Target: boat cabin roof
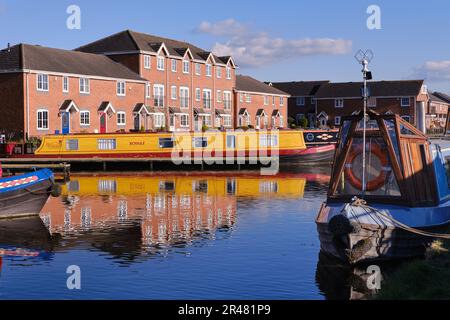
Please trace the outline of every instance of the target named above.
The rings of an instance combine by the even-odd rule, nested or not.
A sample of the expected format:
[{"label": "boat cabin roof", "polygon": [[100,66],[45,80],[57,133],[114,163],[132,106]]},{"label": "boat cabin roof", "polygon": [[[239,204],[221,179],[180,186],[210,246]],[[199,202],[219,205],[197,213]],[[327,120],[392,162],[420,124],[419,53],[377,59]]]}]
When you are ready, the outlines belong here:
[{"label": "boat cabin roof", "polygon": [[[437,190],[435,168],[433,164],[434,159],[428,139],[423,133],[397,115],[381,115],[369,109],[366,125],[366,144],[363,148],[363,111],[343,118],[335,157],[328,196],[328,201],[349,201],[356,196],[374,202],[398,204],[410,206],[433,206],[440,202]],[[365,174],[366,172],[365,193],[362,192],[363,152],[365,152],[366,160]]]}]

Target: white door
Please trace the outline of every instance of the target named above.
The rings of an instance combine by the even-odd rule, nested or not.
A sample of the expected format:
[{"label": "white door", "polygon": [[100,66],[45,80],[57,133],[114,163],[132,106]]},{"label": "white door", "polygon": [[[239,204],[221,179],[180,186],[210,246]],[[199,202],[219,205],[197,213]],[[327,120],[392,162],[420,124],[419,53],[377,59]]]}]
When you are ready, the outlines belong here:
[{"label": "white door", "polygon": [[169,131],[174,132],[175,130],[175,116],[174,114],[170,114],[169,119]]}]

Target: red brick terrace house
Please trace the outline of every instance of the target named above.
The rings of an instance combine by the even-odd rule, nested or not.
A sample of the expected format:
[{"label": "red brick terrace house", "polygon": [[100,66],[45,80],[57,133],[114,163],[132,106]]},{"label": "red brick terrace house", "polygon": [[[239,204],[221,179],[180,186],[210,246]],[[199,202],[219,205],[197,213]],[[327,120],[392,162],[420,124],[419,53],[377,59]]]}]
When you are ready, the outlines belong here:
[{"label": "red brick terrace house", "polygon": [[287,102],[289,94],[266,84],[248,76],[238,75],[236,79],[235,99],[236,127],[245,127],[252,126],[256,129],[273,128],[283,128],[287,126]]},{"label": "red brick terrace house", "polygon": [[312,128],[316,127],[316,105],[317,107],[315,96],[321,85],[329,83],[329,81],[295,81],[291,82],[271,82],[270,85],[289,94],[290,98],[288,100],[288,116],[296,121],[294,122],[298,125],[300,120],[304,118],[308,119],[308,127]]},{"label": "red brick terrace house", "polygon": [[148,81],[147,95],[148,101],[136,118],[136,122],[142,125],[148,117],[155,117],[158,123],[165,123],[165,128],[171,131],[201,130],[202,126],[213,127],[232,127],[234,122],[233,115],[233,91],[235,84],[235,73],[236,65],[231,57],[218,57],[211,53],[189,43],[126,30],[81,47],[75,50],[92,53],[102,54],[126,66]]},{"label": "red brick terrace house", "polygon": [[120,64],[104,56],[79,52],[56,49],[24,44],[20,44],[0,51],[0,109],[2,116],[0,120],[0,129],[7,131],[20,132],[25,137],[40,136],[53,133],[98,132],[114,132],[120,130],[129,130],[134,128],[132,113],[146,102],[145,97],[146,81],[137,74]]},{"label": "red brick terrace house", "polygon": [[[421,118],[425,122],[426,105],[428,101],[427,89],[422,80],[407,80],[403,81],[385,81],[371,82],[368,84],[370,96],[368,103],[368,107],[380,114],[389,113],[398,114],[403,118],[417,126]],[[363,82],[350,82],[348,83],[330,83],[321,85],[316,94],[317,104],[317,120],[320,127],[333,127],[341,125],[341,116],[350,115],[356,111],[362,110],[363,104],[362,94]]]},{"label": "red brick terrace house", "polygon": [[438,92],[428,93],[429,100],[426,118],[426,130],[440,129],[444,130],[446,126],[448,113],[450,104],[450,98],[448,95]]}]

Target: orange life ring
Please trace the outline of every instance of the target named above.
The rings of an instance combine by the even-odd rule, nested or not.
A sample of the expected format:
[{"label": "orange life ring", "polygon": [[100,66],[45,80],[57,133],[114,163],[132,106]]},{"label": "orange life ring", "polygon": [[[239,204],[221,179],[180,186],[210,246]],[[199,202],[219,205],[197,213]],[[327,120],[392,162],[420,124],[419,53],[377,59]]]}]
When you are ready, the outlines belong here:
[{"label": "orange life ring", "polygon": [[[381,165],[381,170],[379,175],[374,179],[368,182],[366,186],[366,191],[374,191],[380,188],[385,184],[385,180],[390,170],[388,167],[389,163],[387,153],[383,151],[379,145],[372,143],[370,146],[370,153],[378,157]],[[362,183],[361,179],[357,178],[353,171],[353,163],[356,157],[363,153],[363,147],[358,147],[351,151],[345,164],[345,173],[346,177],[352,186],[359,190],[362,190]]]}]

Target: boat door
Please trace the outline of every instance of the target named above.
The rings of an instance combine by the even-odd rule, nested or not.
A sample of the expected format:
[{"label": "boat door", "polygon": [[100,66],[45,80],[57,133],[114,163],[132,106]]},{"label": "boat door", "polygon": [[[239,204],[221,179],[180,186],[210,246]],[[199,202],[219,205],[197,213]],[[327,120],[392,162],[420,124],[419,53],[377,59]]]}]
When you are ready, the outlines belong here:
[{"label": "boat door", "polygon": [[169,131],[173,132],[174,130],[175,132],[175,116],[174,114],[170,114],[169,119]]},{"label": "boat door", "polygon": [[107,132],[106,117],[107,116],[106,113],[103,112],[100,116],[100,132],[101,134],[105,134]]},{"label": "boat door", "polygon": [[70,113],[68,112],[62,112],[61,114],[62,130],[62,134],[65,135],[69,134],[70,132]]}]

